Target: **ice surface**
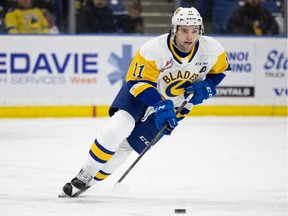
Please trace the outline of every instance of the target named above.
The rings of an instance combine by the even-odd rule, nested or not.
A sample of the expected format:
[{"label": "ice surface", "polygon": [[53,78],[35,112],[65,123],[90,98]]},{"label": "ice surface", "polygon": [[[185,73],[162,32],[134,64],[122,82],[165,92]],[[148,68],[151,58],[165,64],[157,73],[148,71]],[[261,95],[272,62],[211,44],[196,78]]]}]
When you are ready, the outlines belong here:
[{"label": "ice surface", "polygon": [[94,119],[90,118],[54,119],[0,119],[0,216],[91,216],[165,216],[174,215],[174,209],[186,208],[186,215],[199,216],[287,216],[287,118],[275,117],[192,117],[183,121],[170,137],[165,137],[145,155],[122,182],[130,186],[130,190],[126,193],[122,194],[112,192],[112,188],[120,177],[137,157],[136,153],[132,154],[125,164],[106,180],[96,185],[77,198],[58,198],[57,196],[63,185],[78,173],[87,155],[91,145],[107,118]]}]

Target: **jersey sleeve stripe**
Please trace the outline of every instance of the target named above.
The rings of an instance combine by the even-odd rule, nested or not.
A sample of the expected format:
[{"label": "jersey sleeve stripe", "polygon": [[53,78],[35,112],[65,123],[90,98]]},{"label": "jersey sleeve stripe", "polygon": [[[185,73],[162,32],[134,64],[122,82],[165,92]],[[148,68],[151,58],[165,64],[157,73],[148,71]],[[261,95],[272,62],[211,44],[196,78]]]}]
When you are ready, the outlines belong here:
[{"label": "jersey sleeve stripe", "polygon": [[138,83],[134,85],[133,86],[130,90],[130,93],[136,97],[141,93],[147,89],[152,87],[154,87],[150,85],[152,84],[145,83],[139,82],[141,83]]},{"label": "jersey sleeve stripe", "polygon": [[148,80],[139,80],[141,81],[137,80],[131,80],[127,82],[129,88],[130,88],[134,85],[140,82],[143,83],[147,83],[151,85],[156,88],[157,84],[154,82],[152,82]]},{"label": "jersey sleeve stripe", "polygon": [[223,72],[227,70],[228,68],[229,70],[229,65],[227,61],[227,55],[225,51],[223,53],[219,55],[216,62],[212,68],[209,72],[208,74],[218,74]]}]

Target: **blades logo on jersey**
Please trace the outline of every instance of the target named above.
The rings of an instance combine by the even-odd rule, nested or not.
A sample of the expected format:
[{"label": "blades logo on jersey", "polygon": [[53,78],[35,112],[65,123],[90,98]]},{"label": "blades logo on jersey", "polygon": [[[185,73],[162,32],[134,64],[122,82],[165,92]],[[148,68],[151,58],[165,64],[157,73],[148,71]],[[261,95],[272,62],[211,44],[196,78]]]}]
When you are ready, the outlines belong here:
[{"label": "blades logo on jersey", "polygon": [[180,95],[184,93],[186,87],[192,84],[190,83],[192,82],[185,80],[178,80],[174,82],[169,85],[166,89],[165,94],[170,97],[175,97]]},{"label": "blades logo on jersey", "polygon": [[184,79],[186,80],[190,80],[192,83],[199,75],[200,74],[189,72],[191,71],[187,71],[187,70],[183,72],[179,70],[176,74],[171,72],[170,72],[162,78],[165,83],[168,84],[176,80]]}]

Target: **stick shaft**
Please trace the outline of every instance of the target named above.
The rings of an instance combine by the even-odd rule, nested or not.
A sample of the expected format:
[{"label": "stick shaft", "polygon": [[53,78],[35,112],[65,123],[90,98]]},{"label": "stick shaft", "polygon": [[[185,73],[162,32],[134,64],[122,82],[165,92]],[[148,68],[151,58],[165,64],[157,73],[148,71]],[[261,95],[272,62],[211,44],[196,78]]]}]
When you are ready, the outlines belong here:
[{"label": "stick shaft", "polygon": [[[126,171],[120,178],[117,182],[116,184],[118,184],[122,182],[122,181],[128,174],[138,162],[151,147],[159,140],[163,133],[169,126],[167,123],[155,136],[151,142],[150,142],[136,159],[130,166]],[[190,94],[186,99],[176,111],[176,115],[181,111],[191,98],[192,98],[193,94]]]}]

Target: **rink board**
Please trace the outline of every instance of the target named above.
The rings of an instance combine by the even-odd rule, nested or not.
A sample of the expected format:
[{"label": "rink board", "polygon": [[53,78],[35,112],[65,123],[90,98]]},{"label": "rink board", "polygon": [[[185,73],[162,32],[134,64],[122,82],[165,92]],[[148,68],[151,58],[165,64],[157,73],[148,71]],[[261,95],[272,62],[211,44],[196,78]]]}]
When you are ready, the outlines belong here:
[{"label": "rink board", "polygon": [[[0,35],[0,117],[92,117],[107,116],[108,107],[125,81],[126,72],[132,59],[142,44],[155,36],[92,35],[86,36],[72,35],[38,36]],[[227,50],[228,58],[232,71],[217,88],[217,96],[204,102],[203,106],[195,107],[191,115],[255,115],[280,116],[287,115],[287,69],[288,65],[287,50],[287,38],[275,37],[215,37]]]},{"label": "rink board", "polygon": [[[18,118],[41,117],[108,117],[108,112],[109,106],[56,106],[50,107],[46,106],[36,107],[27,107],[0,107],[0,118]],[[211,115],[220,116],[287,116],[288,110],[287,106],[197,106],[190,112],[189,116],[207,116]]]}]

